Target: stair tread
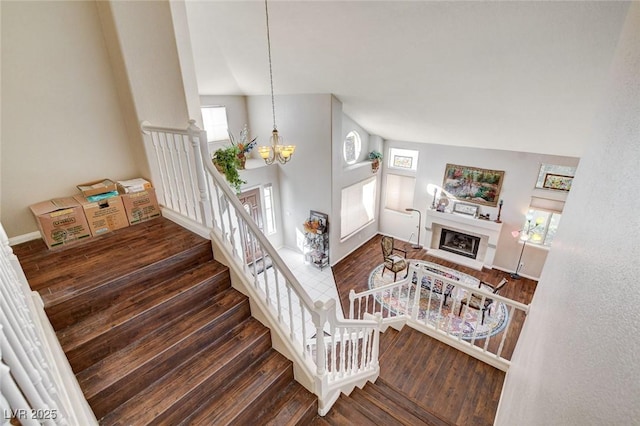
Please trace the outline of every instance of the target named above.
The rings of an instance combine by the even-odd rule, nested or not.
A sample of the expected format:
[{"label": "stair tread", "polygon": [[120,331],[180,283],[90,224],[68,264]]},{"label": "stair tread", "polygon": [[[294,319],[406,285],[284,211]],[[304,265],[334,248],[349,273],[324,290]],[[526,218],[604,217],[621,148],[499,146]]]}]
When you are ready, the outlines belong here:
[{"label": "stair tread", "polygon": [[[373,421],[378,421],[382,424],[400,424],[410,426],[425,426],[426,424],[416,417],[402,413],[396,413],[394,409],[399,406],[394,403],[389,403],[389,401],[379,395],[370,393],[366,390],[355,389],[350,395],[349,398],[356,403],[359,410]],[[366,388],[370,386],[369,382],[365,387]]]},{"label": "stair tread", "polygon": [[315,395],[310,392],[297,382],[292,381],[285,389],[282,393],[275,398],[275,404],[269,407],[264,414],[260,416],[262,424],[270,426],[279,426],[303,424],[307,424],[317,413],[317,399]]},{"label": "stair tread", "polygon": [[[254,409],[259,412],[266,401],[262,401],[262,404],[257,403],[258,397],[271,398],[272,392],[277,391],[277,384],[286,381],[285,385],[293,380],[292,362],[272,349],[255,362],[241,375],[235,378],[231,384],[224,389],[224,398],[215,397],[210,400],[209,404],[200,408],[196,413],[184,420],[181,424],[212,424],[245,423],[251,420],[262,420],[252,416],[241,421],[238,416],[243,415],[242,408]],[[244,406],[239,406],[238,401],[242,401]],[[267,389],[271,393],[265,393]]]},{"label": "stair tread", "polygon": [[[37,290],[41,287],[50,287],[58,283],[100,281],[121,273],[121,268],[112,268],[122,260],[125,268],[132,271],[149,264],[163,259],[173,253],[178,253],[196,244],[209,243],[209,241],[166,219],[159,218],[150,221],[118,230],[90,240],[83,244],[71,246],[59,252],[49,252],[45,249],[40,259],[34,262],[38,270],[37,274],[30,274],[32,266],[25,268],[25,273],[33,289]],[[62,259],[65,264],[65,268],[56,267]],[[108,250],[109,255],[105,257],[105,246]],[[91,263],[91,269],[85,266]]]},{"label": "stair tread", "polygon": [[325,415],[325,419],[329,424],[344,425],[357,425],[361,426],[368,425],[375,425],[376,423],[357,408],[357,406],[346,395],[342,394],[337,400],[329,412]]},{"label": "stair tread", "polygon": [[243,317],[248,309],[248,301],[246,297],[234,289],[228,289],[219,295],[207,306],[194,312],[190,311],[184,315],[177,318],[166,327],[148,335],[77,374],[77,378],[86,396],[90,398],[99,392],[123,378],[122,364],[127,366],[128,373],[152,362],[157,362],[167,356],[166,352],[173,347],[183,343],[189,339],[199,338],[198,334],[219,323],[224,314],[228,314],[231,307],[236,307],[245,303]]},{"label": "stair tread", "polygon": [[148,288],[129,298],[123,302],[109,307],[93,314],[89,317],[56,333],[65,352],[90,341],[110,330],[131,320],[138,316],[142,315],[163,302],[171,302],[171,299],[182,294],[192,288],[202,284],[206,280],[226,270],[220,263],[211,261],[198,266],[171,280],[163,281],[152,287]]},{"label": "stair tread", "polygon": [[[252,357],[252,351],[257,351],[256,358],[271,346],[269,330],[253,318],[249,318],[234,328],[234,332],[221,344],[209,351],[201,352],[170,372],[102,418],[101,425],[107,425],[134,424],[138,425],[155,424],[166,418],[167,412],[178,413],[175,409],[180,402],[186,400],[191,408],[201,405],[197,399],[191,397],[193,392],[197,391],[199,386],[209,387],[213,390],[217,386],[222,386],[231,379],[228,375],[235,374],[233,370],[229,368],[229,364],[244,362],[244,357]],[[212,395],[207,394],[207,399]]]},{"label": "stair tread", "polygon": [[383,398],[394,403],[399,408],[393,412],[398,415],[406,414],[410,414],[412,418],[416,418],[428,425],[441,426],[450,425],[451,423],[447,422],[418,404],[418,403],[405,395],[387,382],[379,377],[374,384],[368,383],[365,387],[366,392],[373,398],[377,398],[380,400]]},{"label": "stair tread", "polygon": [[[48,253],[37,262],[38,274],[32,274],[28,267],[25,272],[32,288],[41,292],[46,306],[53,302],[86,290],[87,285],[97,286],[114,278],[160,261],[173,254],[179,253],[190,247],[200,244],[211,244],[208,240],[188,231],[171,221],[155,219],[148,222],[125,228],[88,241],[83,244],[71,246],[59,252]],[[65,268],[55,267],[64,262]],[[104,252],[108,246],[108,257]],[[114,263],[120,266],[114,269]]]},{"label": "stair tread", "polygon": [[[177,244],[173,246],[167,242],[167,247],[182,248],[176,252],[159,259],[158,253],[164,253],[165,247],[141,248],[127,247],[130,249],[129,256],[139,256],[137,263],[142,264],[127,268],[107,268],[104,272],[95,273],[91,276],[69,277],[56,283],[52,282],[44,291],[40,290],[46,310],[64,304],[70,300],[96,292],[115,284],[126,285],[132,275],[144,276],[157,274],[157,270],[167,265],[166,259],[179,256],[189,251],[197,252],[201,247],[204,251],[208,248],[206,243],[191,244]],[[114,256],[113,262],[120,262],[118,258]]]}]

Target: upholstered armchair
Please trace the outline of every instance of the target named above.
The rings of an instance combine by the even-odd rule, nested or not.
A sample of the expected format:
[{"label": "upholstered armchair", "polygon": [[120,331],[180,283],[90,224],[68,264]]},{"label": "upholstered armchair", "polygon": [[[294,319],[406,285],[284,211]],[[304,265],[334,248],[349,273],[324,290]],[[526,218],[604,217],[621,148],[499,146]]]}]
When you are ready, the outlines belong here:
[{"label": "upholstered armchair", "polygon": [[[486,296],[483,303],[482,295],[470,293],[470,297],[466,297],[465,299],[461,300],[458,315],[460,317],[463,305],[467,305],[471,308],[481,311],[482,313],[481,325],[484,325],[485,313],[489,308],[494,301],[494,299]],[[483,284],[484,284],[492,288],[492,293],[496,294],[509,282],[504,277],[496,287],[488,283],[480,281],[478,288],[481,288]]]},{"label": "upholstered armchair", "polygon": [[[387,269],[394,273],[394,283],[396,280],[397,273],[407,268],[407,273],[405,278],[408,273],[408,264],[406,260],[406,250],[394,247],[394,238],[389,236],[383,236],[381,242],[382,254],[383,252],[384,267],[382,273],[382,277]],[[395,253],[403,253],[401,255]]]}]

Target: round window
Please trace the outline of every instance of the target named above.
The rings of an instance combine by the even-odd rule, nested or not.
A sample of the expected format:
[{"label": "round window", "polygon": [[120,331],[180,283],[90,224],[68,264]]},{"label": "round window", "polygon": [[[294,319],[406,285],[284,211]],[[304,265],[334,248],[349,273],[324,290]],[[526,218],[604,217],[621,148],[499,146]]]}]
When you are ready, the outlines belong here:
[{"label": "round window", "polygon": [[346,164],[354,164],[358,160],[361,150],[361,142],[360,135],[355,131],[350,131],[347,135],[344,141],[343,146],[343,154]]}]

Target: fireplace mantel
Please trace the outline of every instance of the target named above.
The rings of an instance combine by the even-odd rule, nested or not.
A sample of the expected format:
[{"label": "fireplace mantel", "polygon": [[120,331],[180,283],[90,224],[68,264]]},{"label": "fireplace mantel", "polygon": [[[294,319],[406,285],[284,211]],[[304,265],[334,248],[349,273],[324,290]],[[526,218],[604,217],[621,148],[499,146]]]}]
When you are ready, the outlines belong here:
[{"label": "fireplace mantel", "polygon": [[[425,228],[427,232],[425,241],[428,245],[428,254],[478,270],[480,270],[484,267],[492,269],[497,244],[502,227],[502,223],[479,219],[467,215],[439,212],[435,210],[427,210],[426,215],[426,224]],[[442,228],[450,229],[456,231],[479,237],[481,238],[480,247],[478,251],[476,259],[472,259],[453,253],[439,249],[440,238]]]}]

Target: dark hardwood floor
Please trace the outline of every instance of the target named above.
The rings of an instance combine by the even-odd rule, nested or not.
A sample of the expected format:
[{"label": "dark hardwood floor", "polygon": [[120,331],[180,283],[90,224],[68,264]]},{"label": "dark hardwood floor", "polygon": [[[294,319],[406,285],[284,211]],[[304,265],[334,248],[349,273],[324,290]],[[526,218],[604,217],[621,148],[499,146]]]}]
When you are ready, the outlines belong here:
[{"label": "dark hardwood floor", "polygon": [[[381,337],[380,378],[402,392],[421,406],[450,423],[460,425],[489,425],[493,423],[504,379],[503,372],[438,341],[405,326],[400,333],[390,328]],[[370,272],[382,262],[380,243],[381,235],[377,235],[332,268],[343,311],[349,313],[349,291],[353,288],[356,292],[368,289],[367,283]],[[410,245],[396,240],[396,244],[407,250],[407,258],[429,261],[461,271],[487,282],[496,284],[504,277],[510,281],[500,294],[511,299],[527,304],[531,302],[537,282],[524,278],[512,280],[507,273],[495,269],[478,271],[430,256],[425,249],[413,249]],[[512,321],[513,330],[507,337],[503,353],[504,358],[510,359],[524,321],[524,314],[517,314]],[[500,339],[494,338],[496,346]],[[477,343],[483,345],[484,340]]]}]

